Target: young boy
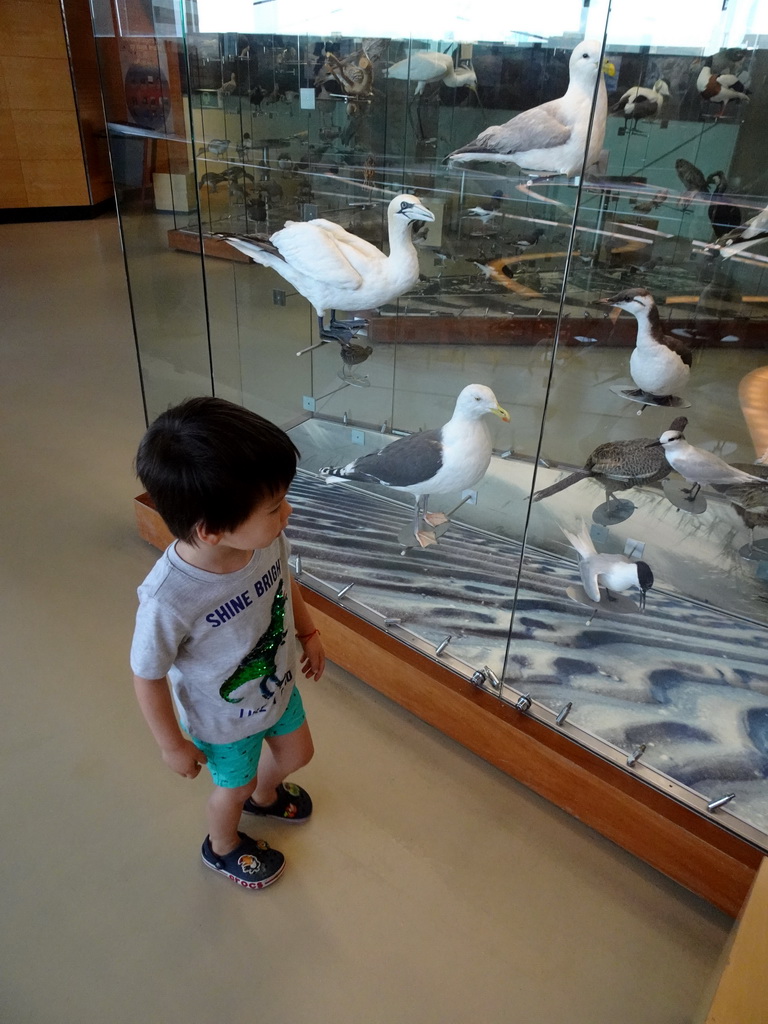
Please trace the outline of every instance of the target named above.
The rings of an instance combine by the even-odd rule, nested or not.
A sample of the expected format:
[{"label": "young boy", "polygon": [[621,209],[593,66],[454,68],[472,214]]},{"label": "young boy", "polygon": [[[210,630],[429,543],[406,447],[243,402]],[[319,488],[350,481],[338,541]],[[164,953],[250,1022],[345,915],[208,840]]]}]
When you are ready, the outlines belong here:
[{"label": "young boy", "polygon": [[244,887],[260,889],[274,882],[284,870],[284,854],[236,829],[242,813],[294,822],[307,821],[313,806],[306,791],[283,780],[312,759],[313,745],[295,680],[300,667],[306,677],[320,679],[325,661],[322,645],[300,591],[288,572],[289,545],[283,533],[292,509],[285,496],[296,471],[298,451],[284,432],[257,414],[221,399],[203,397],[191,399],[157,417],[141,441],[136,462],[138,475],[176,540],[164,553],[138,590],[140,603],[130,657],[137,699],[167,765],[185,778],[195,778],[205,762],[215,783],[207,808],[209,833],[202,845],[203,863]]}]

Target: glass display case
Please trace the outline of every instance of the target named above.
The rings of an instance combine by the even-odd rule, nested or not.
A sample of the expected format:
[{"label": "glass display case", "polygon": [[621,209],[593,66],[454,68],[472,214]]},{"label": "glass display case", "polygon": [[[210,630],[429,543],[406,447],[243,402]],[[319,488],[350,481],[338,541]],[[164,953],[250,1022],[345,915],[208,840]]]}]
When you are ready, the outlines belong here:
[{"label": "glass display case", "polygon": [[301,583],[505,702],[766,851],[768,844],[768,369],[766,362],[768,231],[765,133],[768,3],[681,0],[660,19],[626,2],[553,1],[499,15],[497,5],[396,4],[371,14],[347,4],[92,0],[121,225],[148,418],[192,393],[214,393],[253,408],[288,429],[302,454],[290,530]]}]

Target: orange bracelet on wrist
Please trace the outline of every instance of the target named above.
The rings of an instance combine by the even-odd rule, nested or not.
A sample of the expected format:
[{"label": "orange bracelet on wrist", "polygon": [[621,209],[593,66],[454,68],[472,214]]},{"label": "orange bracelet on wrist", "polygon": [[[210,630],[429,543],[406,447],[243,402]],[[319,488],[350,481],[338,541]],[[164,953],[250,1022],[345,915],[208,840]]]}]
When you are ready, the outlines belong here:
[{"label": "orange bracelet on wrist", "polygon": [[310,639],[315,635],[319,635],[320,630],[316,628],[312,631],[306,634],[301,635],[296,633],[296,638],[302,643]]}]

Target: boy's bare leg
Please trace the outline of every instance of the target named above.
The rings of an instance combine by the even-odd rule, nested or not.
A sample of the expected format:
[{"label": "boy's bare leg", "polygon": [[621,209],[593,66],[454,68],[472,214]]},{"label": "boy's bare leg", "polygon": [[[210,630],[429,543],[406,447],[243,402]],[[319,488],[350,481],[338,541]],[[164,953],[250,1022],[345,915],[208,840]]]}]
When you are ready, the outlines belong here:
[{"label": "boy's bare leg", "polygon": [[214,852],[223,857],[237,847],[241,842],[237,827],[241,816],[243,803],[250,795],[256,782],[255,778],[244,786],[233,788],[215,786],[208,801],[207,810],[210,840]]},{"label": "boy's bare leg", "polygon": [[258,805],[266,807],[273,803],[277,796],[276,787],[290,775],[308,763],[313,756],[314,748],[308,724],[306,720],[298,729],[290,733],[266,738],[261,752],[255,788],[245,794],[243,801],[249,796]]}]

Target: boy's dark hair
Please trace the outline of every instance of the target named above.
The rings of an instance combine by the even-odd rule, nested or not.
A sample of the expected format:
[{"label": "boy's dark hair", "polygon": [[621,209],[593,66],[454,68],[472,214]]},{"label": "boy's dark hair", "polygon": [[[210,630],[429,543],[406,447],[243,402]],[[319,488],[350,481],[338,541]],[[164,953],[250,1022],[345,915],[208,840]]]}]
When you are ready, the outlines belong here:
[{"label": "boy's dark hair", "polygon": [[136,471],[143,485],[174,536],[189,543],[197,543],[196,528],[199,523],[214,532],[234,530],[250,516],[257,504],[289,486],[295,474],[299,451],[283,430],[252,411],[220,398],[196,397],[187,400],[161,414],[149,427],[140,444],[136,459]]}]

